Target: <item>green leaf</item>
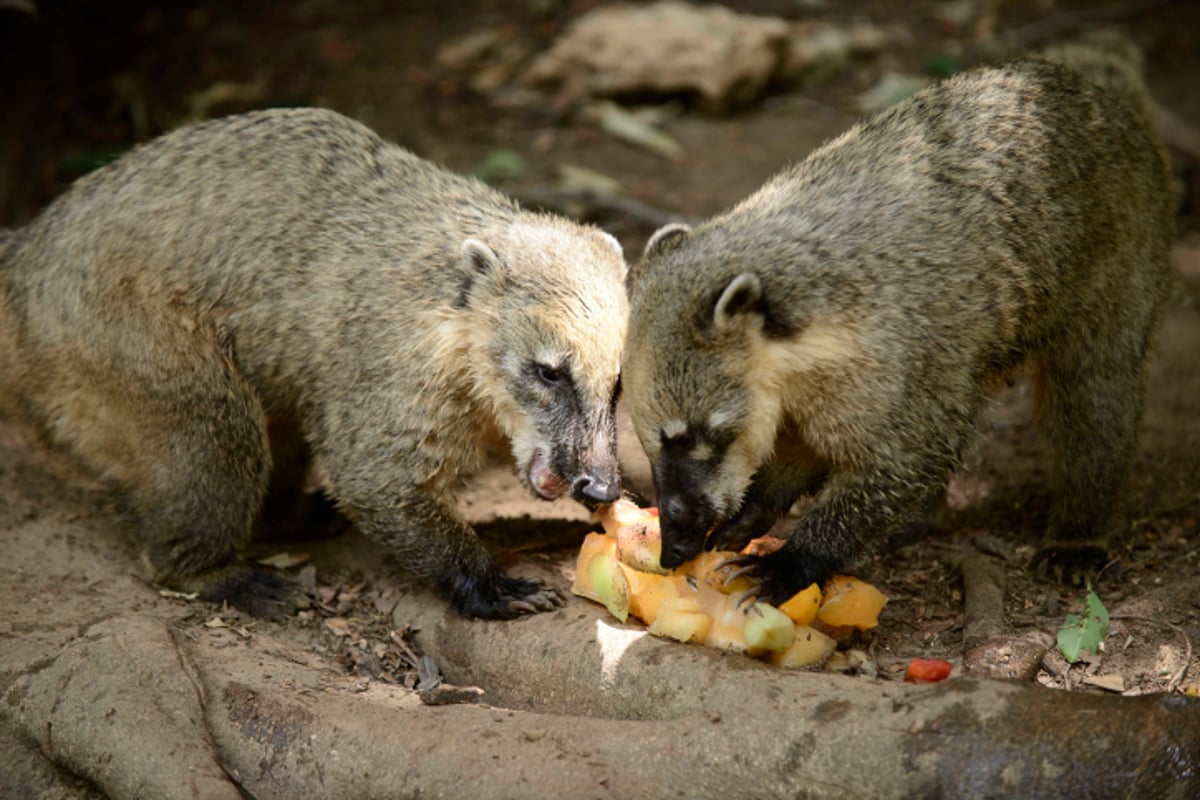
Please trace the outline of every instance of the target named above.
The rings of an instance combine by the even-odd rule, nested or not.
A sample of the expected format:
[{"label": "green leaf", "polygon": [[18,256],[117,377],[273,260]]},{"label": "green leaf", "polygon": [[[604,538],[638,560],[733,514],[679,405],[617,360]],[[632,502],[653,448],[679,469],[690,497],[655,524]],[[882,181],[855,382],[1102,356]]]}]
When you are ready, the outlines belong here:
[{"label": "green leaf", "polygon": [[469,173],[488,184],[497,184],[520,179],[525,173],[528,165],[522,155],[508,148],[497,148],[486,154],[481,160]]},{"label": "green leaf", "polygon": [[1057,643],[1060,651],[1069,663],[1075,663],[1083,652],[1097,653],[1105,638],[1109,621],[1108,612],[1094,591],[1089,590],[1085,598],[1085,611],[1084,615],[1068,614],[1057,634]]}]

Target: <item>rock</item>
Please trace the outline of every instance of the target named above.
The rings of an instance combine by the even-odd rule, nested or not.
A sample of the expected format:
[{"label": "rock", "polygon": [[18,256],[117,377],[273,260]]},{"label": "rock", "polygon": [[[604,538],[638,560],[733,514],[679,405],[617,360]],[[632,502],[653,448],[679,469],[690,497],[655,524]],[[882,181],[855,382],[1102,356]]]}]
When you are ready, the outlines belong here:
[{"label": "rock", "polygon": [[789,25],[780,19],[738,14],[722,6],[695,6],[668,0],[646,6],[612,5],[597,9],[577,19],[548,51],[534,59],[525,77],[531,83],[567,87],[584,95],[598,97],[687,95],[694,98],[704,110],[720,112],[757,100],[778,69],[788,39]]}]

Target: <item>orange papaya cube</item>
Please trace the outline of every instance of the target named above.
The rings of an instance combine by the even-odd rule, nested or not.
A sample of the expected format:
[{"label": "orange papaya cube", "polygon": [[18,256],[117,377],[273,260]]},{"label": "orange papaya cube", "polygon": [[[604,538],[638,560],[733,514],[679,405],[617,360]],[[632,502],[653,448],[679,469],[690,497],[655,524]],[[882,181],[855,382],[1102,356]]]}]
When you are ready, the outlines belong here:
[{"label": "orange papaya cube", "polygon": [[822,596],[821,588],[818,584],[814,583],[797,593],[779,606],[779,610],[786,614],[796,625],[809,625],[816,617],[821,604]]},{"label": "orange papaya cube", "polygon": [[653,622],[657,614],[660,603],[666,597],[678,596],[674,583],[668,576],[638,571],[624,564],[622,568],[625,573],[630,595],[630,614],[648,624]]},{"label": "orange papaya cube", "polygon": [[816,618],[824,625],[832,628],[845,627],[852,627],[865,630],[875,627],[878,623],[878,617],[888,599],[873,586],[853,577],[838,575],[831,578],[825,588],[824,599]]}]

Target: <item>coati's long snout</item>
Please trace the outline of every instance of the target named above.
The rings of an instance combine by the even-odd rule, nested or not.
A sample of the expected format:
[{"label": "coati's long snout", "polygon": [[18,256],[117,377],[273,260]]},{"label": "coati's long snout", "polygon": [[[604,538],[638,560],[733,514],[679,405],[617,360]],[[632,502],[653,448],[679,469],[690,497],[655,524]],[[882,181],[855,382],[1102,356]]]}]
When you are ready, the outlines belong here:
[{"label": "coati's long snout", "polygon": [[592,509],[601,504],[612,502],[619,498],[621,485],[619,466],[617,455],[615,414],[606,413],[580,426],[573,452],[567,456],[568,467],[565,474],[570,475],[570,494],[573,499]]}]

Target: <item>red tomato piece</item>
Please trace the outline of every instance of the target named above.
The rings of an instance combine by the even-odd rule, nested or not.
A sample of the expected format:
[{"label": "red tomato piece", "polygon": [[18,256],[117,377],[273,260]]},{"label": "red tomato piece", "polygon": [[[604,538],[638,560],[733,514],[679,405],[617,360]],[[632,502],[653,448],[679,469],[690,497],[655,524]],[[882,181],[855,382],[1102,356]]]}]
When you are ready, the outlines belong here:
[{"label": "red tomato piece", "polygon": [[648,515],[655,517],[659,517],[659,511],[657,507],[647,507],[645,510]]},{"label": "red tomato piece", "polygon": [[952,665],[948,661],[937,659],[913,658],[910,663],[904,675],[904,681],[912,683],[929,683],[942,681],[951,675]]}]

